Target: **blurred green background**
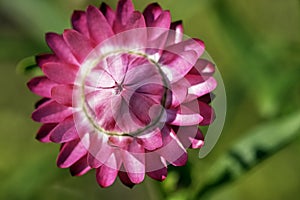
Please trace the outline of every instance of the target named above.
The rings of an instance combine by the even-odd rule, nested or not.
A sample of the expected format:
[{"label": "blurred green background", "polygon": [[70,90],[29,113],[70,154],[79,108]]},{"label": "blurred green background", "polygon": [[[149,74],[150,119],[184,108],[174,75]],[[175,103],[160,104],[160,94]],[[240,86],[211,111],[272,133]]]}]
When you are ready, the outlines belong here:
[{"label": "blurred green background", "polygon": [[[262,162],[252,164],[249,168],[247,164],[237,174],[238,179],[214,190],[206,199],[250,200],[254,199],[265,200],[299,199],[300,177],[300,140],[298,136],[300,132],[300,6],[300,0],[182,0],[158,0],[162,7],[171,11],[173,20],[183,19],[185,34],[204,40],[208,51],[213,58],[222,74],[226,89],[228,102],[226,123],[221,137],[213,151],[205,159],[198,159],[198,151],[190,151],[188,166],[170,170],[169,176],[163,184],[147,179],[132,190],[125,187],[118,180],[111,188],[103,189],[98,186],[95,180],[94,172],[90,172],[82,177],[71,177],[67,169],[60,169],[56,167],[55,161],[59,146],[55,144],[42,144],[34,139],[39,124],[33,122],[30,118],[34,103],[39,98],[29,92],[25,84],[30,78],[16,73],[16,65],[22,58],[49,51],[44,40],[44,34],[49,31],[61,33],[64,29],[70,27],[70,17],[74,9],[85,9],[88,4],[100,5],[100,0],[0,0],[0,88],[1,92],[0,111],[0,199],[14,200],[25,199],[130,199],[171,199],[184,199],[185,194],[196,193],[215,173],[215,168],[219,167],[218,162],[227,162],[222,159],[235,144],[252,134],[259,134],[251,141],[255,143],[262,141],[266,142],[275,140],[275,144],[267,154],[272,155]],[[144,0],[134,0],[136,8],[141,10],[152,1]],[[115,8],[117,0],[104,1]],[[238,159],[241,167],[243,159]],[[258,161],[262,156],[255,156]]]}]

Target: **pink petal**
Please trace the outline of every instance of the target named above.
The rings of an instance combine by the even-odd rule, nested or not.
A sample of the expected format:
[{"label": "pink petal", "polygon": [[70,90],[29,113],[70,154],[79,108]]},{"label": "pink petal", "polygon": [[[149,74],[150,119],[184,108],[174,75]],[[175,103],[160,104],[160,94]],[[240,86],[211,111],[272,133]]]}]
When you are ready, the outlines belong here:
[{"label": "pink petal", "polygon": [[157,129],[151,132],[144,135],[138,136],[138,140],[140,141],[144,148],[150,151],[152,151],[156,149],[161,147],[163,143],[162,142],[162,138],[160,130],[157,127]]},{"label": "pink petal", "polygon": [[[151,109],[155,114],[155,118],[157,113],[158,115],[161,107],[156,104],[155,101],[147,96],[136,92],[132,96],[129,103],[129,111],[132,117],[133,114],[143,125],[146,125],[153,121],[153,116],[151,116]],[[156,110],[155,108],[155,104],[157,105]],[[153,110],[154,109],[155,109],[155,111]]]},{"label": "pink petal", "polygon": [[83,11],[74,11],[71,19],[73,28],[77,31],[83,34],[85,37],[90,38],[90,36],[87,23],[87,16],[85,12]]},{"label": "pink petal", "polygon": [[[102,91],[96,96],[100,99],[96,98],[92,99],[94,101],[99,101],[97,102],[91,102],[91,107],[95,109],[96,116],[102,116],[97,118],[97,123],[106,130],[110,131],[114,131],[116,126],[117,116],[120,114],[119,111],[122,105],[123,101],[122,102],[122,97],[118,96],[116,96],[112,98],[110,98],[106,96],[108,92],[113,92],[110,90],[104,91],[104,89],[102,93]],[[101,94],[106,95],[102,97],[101,98]]]},{"label": "pink petal", "polygon": [[153,56],[153,59],[156,60],[160,57],[165,47],[165,44],[169,33],[169,29],[163,28],[147,28],[147,41],[146,48],[147,46],[146,53],[147,54]]},{"label": "pink petal", "polygon": [[161,85],[160,89],[163,85],[163,84],[161,76],[158,71],[153,65],[149,63],[145,63],[137,67],[130,67],[127,71],[126,76],[124,82],[125,85],[131,85],[129,86],[136,85],[135,89],[136,88],[137,89],[146,85],[155,83]]},{"label": "pink petal", "polygon": [[81,142],[80,139],[77,139],[70,142],[64,143],[57,158],[57,166],[61,168],[68,168],[79,160],[84,156],[87,154],[87,150]]},{"label": "pink petal", "polygon": [[108,143],[110,145],[114,147],[122,148],[123,149],[127,149],[130,144],[132,143],[133,139],[132,137],[122,136],[109,136]]},{"label": "pink petal", "polygon": [[113,152],[113,150],[108,144],[107,146],[107,141],[106,139],[105,141],[103,136],[99,136],[99,133],[91,133],[90,136],[90,143],[88,157],[88,162],[89,166],[93,168],[97,168],[104,164],[111,156]]},{"label": "pink petal", "polygon": [[214,110],[211,106],[206,103],[199,101],[198,102],[199,106],[200,114],[203,118],[203,122],[202,120],[199,125],[204,126],[211,124],[214,120],[215,118],[215,114]]},{"label": "pink petal", "polygon": [[182,41],[183,37],[183,28],[182,21],[175,21],[177,22],[172,22],[170,28],[170,29],[174,31],[170,31],[169,34],[166,45],[167,46],[171,45],[176,44]]},{"label": "pink petal", "polygon": [[41,67],[46,63],[51,62],[58,62],[60,61],[58,57],[56,55],[52,54],[42,54],[38,55],[35,57],[37,65]]},{"label": "pink petal", "polygon": [[127,173],[122,171],[119,171],[118,174],[119,178],[122,183],[130,188],[133,188],[135,185],[129,178]]},{"label": "pink petal", "polygon": [[172,107],[176,107],[180,105],[180,104],[186,100],[188,89],[187,85],[189,85],[186,80],[182,81],[178,81],[172,84],[171,83],[172,99]]},{"label": "pink petal", "polygon": [[[171,17],[169,11],[163,11],[161,7],[156,3],[151,3],[153,4],[148,5],[144,11],[143,13],[147,27],[158,27],[154,29],[147,29],[148,35],[148,42],[147,47],[150,47],[147,51],[148,54],[154,54],[158,52],[160,56],[163,48],[164,50],[166,40],[168,36],[169,32],[168,28],[169,29],[171,21]],[[162,28],[160,29],[157,28]]]},{"label": "pink petal", "polygon": [[43,123],[58,123],[64,120],[64,119],[72,114],[72,109],[65,106],[59,104],[53,100],[50,100],[38,107],[32,114],[32,119],[35,121]]},{"label": "pink petal", "polygon": [[53,87],[51,91],[51,95],[54,100],[60,104],[70,107],[72,107],[73,88],[75,86],[69,85],[56,85],[58,86]]},{"label": "pink petal", "polygon": [[211,92],[217,87],[217,83],[215,79],[212,77],[209,78],[203,82],[199,83],[200,84],[193,85],[188,88],[188,95],[185,101],[187,102],[199,97],[200,97],[207,94]]},{"label": "pink petal", "polygon": [[138,28],[142,28],[146,27],[146,26],[145,22],[144,17],[140,12],[136,11],[134,11],[131,15],[126,24],[125,29],[126,30],[128,30]]},{"label": "pink petal", "polygon": [[36,134],[36,139],[40,141],[40,142],[47,143],[51,142],[50,138],[50,134],[51,130],[55,128],[57,124],[55,123],[53,124],[43,124],[38,131],[37,136]]},{"label": "pink petal", "polygon": [[104,165],[102,165],[102,166],[96,169],[96,178],[99,185],[104,188],[107,187],[111,186],[114,182],[117,176],[118,172],[118,170],[108,167]]},{"label": "pink petal", "polygon": [[46,36],[46,40],[49,46],[53,51],[56,55],[57,57],[66,62],[72,64],[77,65],[78,63],[78,62],[72,53],[70,49],[66,43],[65,42],[62,36],[55,33],[47,33]]},{"label": "pink petal", "polygon": [[49,79],[54,81],[58,83],[67,84],[73,84],[76,78],[76,75],[78,70],[78,66],[69,64],[59,63],[47,63],[43,65],[42,69],[45,74]]},{"label": "pink petal", "polygon": [[145,65],[150,62],[146,59],[142,57],[134,55],[127,55],[129,65],[128,63],[128,67],[131,68],[135,68],[140,66]]},{"label": "pink petal", "polygon": [[105,3],[103,2],[100,7],[100,11],[102,12],[110,26],[112,27],[116,16],[115,17],[115,12],[113,11],[111,7],[110,7]]},{"label": "pink petal", "polygon": [[189,138],[191,143],[191,144],[190,148],[194,149],[198,149],[202,147],[204,145],[204,141],[202,140],[195,139],[193,138]]},{"label": "pink petal", "polygon": [[74,55],[80,63],[82,63],[94,47],[90,40],[86,37],[78,32],[74,30],[65,30],[63,34],[63,37],[69,47]]},{"label": "pink petal", "polygon": [[179,81],[179,82],[183,80],[188,82],[190,84],[189,87],[193,85],[196,85],[204,82],[210,78],[213,74],[215,70],[215,69],[214,65],[210,62],[206,60],[202,59],[199,59],[195,65],[182,80]]},{"label": "pink petal", "polygon": [[96,117],[96,120],[99,126],[100,126],[106,130],[111,131],[116,131],[116,125],[117,117],[124,113],[120,112],[119,112],[121,108],[123,101],[121,96],[114,96],[112,95],[115,90],[113,89],[104,89],[100,90],[100,89],[87,95],[86,96],[86,102],[93,111],[95,115],[100,117]]},{"label": "pink petal", "polygon": [[[133,132],[144,126],[144,123],[139,119],[138,119],[136,115],[132,114],[129,107],[127,102],[122,98],[119,103],[115,99],[115,104],[114,102],[109,106],[112,107],[112,116],[108,116],[111,117],[113,117],[113,119],[115,123],[115,129],[120,132]],[[113,105],[117,105],[118,106],[113,106]]]},{"label": "pink petal", "polygon": [[60,123],[51,131],[50,139],[52,142],[59,143],[63,143],[71,141],[75,139],[79,138],[74,121],[73,117],[72,116],[67,118],[62,122]]},{"label": "pink petal", "polygon": [[[105,118],[99,120],[99,123],[103,125],[106,129],[107,130],[121,132],[130,132],[134,126],[132,123],[127,123],[126,125],[126,121],[123,119],[126,119],[126,116],[128,116],[128,107],[125,102],[125,101],[118,98],[114,98],[111,104],[112,105],[106,106],[109,110],[107,111],[101,111],[103,114],[104,117],[104,114],[106,119],[103,119]],[[98,113],[100,113],[98,108]],[[113,106],[116,105],[116,107]]]},{"label": "pink petal", "polygon": [[168,171],[166,167],[164,168],[153,171],[147,172],[147,175],[152,178],[159,181],[164,181],[166,179],[168,172]]},{"label": "pink petal", "polygon": [[199,75],[201,74],[192,74],[188,73],[185,77],[177,82],[179,84],[183,84],[182,82],[184,81],[185,83],[184,85],[188,88],[189,87],[193,85],[196,85],[203,82],[209,78],[210,77],[204,76]]},{"label": "pink petal", "polygon": [[148,5],[144,11],[143,14],[144,15],[147,26],[148,27],[157,27],[169,29],[171,21],[171,17],[169,11],[163,11],[161,7],[157,3],[153,3],[149,5]]},{"label": "pink petal", "polygon": [[157,19],[161,14],[163,11],[159,4],[157,3],[151,3],[153,4],[149,4],[145,9],[143,13],[144,17],[145,15],[145,20],[147,24],[148,27],[150,22],[151,23]]},{"label": "pink petal", "polygon": [[160,149],[157,150],[157,153],[161,155],[164,158],[170,163],[175,166],[182,166],[186,164],[187,160],[187,153],[185,149],[180,142],[173,130],[169,128],[164,128],[166,129],[162,130],[163,140],[164,146]]},{"label": "pink petal", "polygon": [[72,176],[81,176],[85,174],[89,171],[90,171],[91,168],[88,166],[87,161],[87,156],[85,156],[83,157],[70,167],[70,171]]},{"label": "pink petal", "polygon": [[120,84],[123,80],[126,73],[128,64],[128,60],[127,55],[123,55],[125,54],[121,55],[111,56],[106,59],[107,70],[112,77],[113,77],[114,81]]},{"label": "pink petal", "polygon": [[43,98],[41,99],[35,103],[35,109],[39,108],[39,107],[52,99],[49,98]]},{"label": "pink petal", "polygon": [[105,164],[98,168],[97,167],[96,173],[96,177],[98,184],[102,187],[107,187],[113,184],[118,174],[119,169],[120,167],[120,163],[117,159],[117,156],[114,154],[112,154]]},{"label": "pink petal", "polygon": [[142,94],[152,99],[155,103],[160,104],[162,101],[162,97],[164,94],[165,90],[167,90],[165,87],[158,83],[145,83],[134,91],[137,93]]},{"label": "pink petal", "polygon": [[157,153],[155,152],[148,152],[146,155],[146,167],[147,175],[152,178],[156,180],[163,181],[167,176],[167,167],[166,160]]},{"label": "pink petal", "polygon": [[[201,59],[199,59],[194,67],[180,80],[176,82],[171,85],[173,97],[172,99],[173,101],[172,105],[175,106],[179,105],[183,102],[188,102],[193,100],[199,97],[200,94],[200,96],[210,92],[214,90],[217,85],[217,84],[213,78],[211,77],[214,72],[214,66],[211,62]],[[186,94],[189,92],[191,94]]]},{"label": "pink petal", "polygon": [[200,72],[200,75],[205,76],[211,76],[215,71],[215,65],[211,62],[207,60],[203,59],[199,59],[192,70],[188,73],[193,74],[199,74]]},{"label": "pink petal", "polygon": [[116,19],[123,25],[125,25],[129,19],[131,15],[134,11],[134,6],[131,0],[120,0],[118,3],[116,11]]},{"label": "pink petal", "polygon": [[199,128],[198,129],[198,125],[194,125],[196,126],[192,126],[180,127],[178,131],[177,132],[177,136],[180,141],[184,147],[185,148],[199,148],[203,146],[204,144],[204,138]]},{"label": "pink petal", "polygon": [[174,45],[167,47],[165,51],[163,53],[159,61],[162,65],[162,69],[165,73],[169,80],[173,83],[184,77],[191,69],[195,64],[204,51],[204,46],[203,42],[197,39],[189,39]]},{"label": "pink petal", "polygon": [[176,126],[187,126],[199,124],[203,119],[203,118],[197,111],[199,110],[198,105],[194,105],[190,107],[189,107],[185,105],[180,105],[179,107],[172,109],[167,110],[167,114],[168,122],[169,123]]},{"label": "pink petal", "polygon": [[92,168],[99,168],[103,163],[101,162],[97,159],[90,153],[88,153],[88,159],[87,157],[88,163],[88,165]]},{"label": "pink petal", "polygon": [[156,27],[168,29],[170,27],[171,17],[170,12],[168,11],[163,11],[163,13],[149,26],[154,27]]},{"label": "pink petal", "polygon": [[28,88],[34,93],[40,96],[45,97],[51,98],[51,90],[53,87],[57,85],[58,84],[50,80],[47,77],[43,76],[39,76],[41,77],[36,77],[30,80],[27,84]]},{"label": "pink petal", "polygon": [[93,6],[89,6],[87,10],[87,16],[89,32],[91,36],[92,39],[98,44],[110,37],[114,34],[111,28],[111,27],[99,9]]},{"label": "pink petal", "polygon": [[202,96],[198,98],[198,100],[208,104],[212,102],[212,101],[215,97],[216,96],[212,93],[208,93],[208,94]]},{"label": "pink petal", "polygon": [[127,172],[129,178],[132,183],[137,184],[141,183],[144,179],[145,175],[145,157],[144,150],[143,146],[134,141],[129,147],[129,151],[122,151],[123,164]]},{"label": "pink petal", "polygon": [[[115,21],[113,28],[116,33],[118,33],[129,30],[134,29],[142,28],[146,27],[146,22],[145,24],[144,16],[139,12],[138,11],[134,11],[128,19],[128,21],[124,24],[120,24],[119,21]],[[135,32],[138,32],[136,33],[142,32],[141,30]]]},{"label": "pink petal", "polygon": [[200,130],[199,128],[198,131],[195,137],[194,138],[190,137],[189,138],[189,139],[191,143],[190,147],[189,148],[197,149],[202,147],[204,144],[204,137],[201,131]]},{"label": "pink petal", "polygon": [[106,71],[101,69],[95,68],[91,70],[91,72],[87,75],[85,85],[87,85],[96,88],[112,88],[114,85],[115,87],[115,81],[110,74]]}]

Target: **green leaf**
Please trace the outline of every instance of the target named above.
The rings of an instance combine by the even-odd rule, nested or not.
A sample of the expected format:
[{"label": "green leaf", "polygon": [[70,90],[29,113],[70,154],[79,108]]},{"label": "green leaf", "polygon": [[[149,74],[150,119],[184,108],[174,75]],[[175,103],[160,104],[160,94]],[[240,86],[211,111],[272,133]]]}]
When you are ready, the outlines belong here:
[{"label": "green leaf", "polygon": [[197,192],[193,199],[199,199],[207,197],[222,186],[230,182],[235,180],[252,169],[265,159],[274,154],[290,143],[294,141],[297,136],[298,138],[300,131],[300,111],[289,116],[263,124],[249,131],[244,138],[237,141],[233,147],[217,160],[215,164],[211,169],[206,182]]},{"label": "green leaf", "polygon": [[17,65],[16,70],[18,74],[20,74],[30,76],[38,76],[43,74],[39,66],[36,64],[34,56],[33,56],[22,59]]}]

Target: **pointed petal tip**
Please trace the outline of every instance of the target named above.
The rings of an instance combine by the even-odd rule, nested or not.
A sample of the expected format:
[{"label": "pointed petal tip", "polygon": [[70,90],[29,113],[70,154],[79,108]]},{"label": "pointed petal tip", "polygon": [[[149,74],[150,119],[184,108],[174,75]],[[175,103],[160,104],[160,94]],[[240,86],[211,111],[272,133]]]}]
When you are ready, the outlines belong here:
[{"label": "pointed petal tip", "polygon": [[143,173],[129,173],[129,178],[133,184],[139,184],[143,182],[145,177],[145,174]]},{"label": "pointed petal tip", "polygon": [[31,117],[34,121],[44,123],[58,123],[62,121],[67,117],[71,115],[73,111],[72,110],[71,108],[64,106],[59,104],[53,100],[49,100],[51,101],[47,101],[39,106],[31,115]]},{"label": "pointed petal tip", "polygon": [[107,3],[103,2],[102,2],[100,6],[100,8],[99,8],[102,13],[105,13],[108,7],[109,7]]},{"label": "pointed petal tip", "polygon": [[74,10],[72,14],[71,21],[76,21],[81,18],[82,14],[86,13],[85,12],[81,10]]},{"label": "pointed petal tip", "polygon": [[117,19],[122,23],[120,24],[125,24],[134,10],[134,6],[132,1],[130,0],[119,0],[118,5],[117,3],[116,15]]},{"label": "pointed petal tip", "polygon": [[107,165],[102,165],[102,166],[96,169],[96,177],[97,183],[98,183],[100,187],[105,188],[110,186],[114,184],[116,178],[118,173],[118,169],[113,169],[109,167],[105,166]]},{"label": "pointed petal tip", "polygon": [[90,36],[96,44],[98,44],[110,37],[114,34],[112,30],[111,26],[108,21],[105,17],[101,10],[96,7],[92,6],[89,6],[87,9],[87,24]]},{"label": "pointed petal tip", "polygon": [[69,168],[71,169],[69,169],[72,176],[81,176],[85,174],[92,169],[88,166],[87,159],[87,155],[83,157],[78,161]]},{"label": "pointed petal tip", "polygon": [[188,159],[188,155],[189,154],[185,153],[181,155],[177,160],[172,163],[170,163],[174,166],[182,166],[186,165]]},{"label": "pointed petal tip", "polygon": [[27,82],[27,86],[31,92],[38,95],[42,97],[45,97],[50,98],[51,96],[51,89],[57,85],[56,83],[50,80],[45,76],[38,76],[31,79],[31,80]]},{"label": "pointed petal tip", "polygon": [[167,172],[167,167],[164,167],[164,168],[149,172],[147,172],[147,175],[151,178],[161,182],[165,180],[167,176],[168,170]]},{"label": "pointed petal tip", "polygon": [[41,142],[45,143],[49,143],[51,142],[50,137],[50,132],[58,125],[56,124],[43,124],[38,131],[35,137],[35,139],[36,139]]},{"label": "pointed petal tip", "polygon": [[118,175],[121,182],[126,186],[131,189],[136,185],[129,179],[127,172],[121,171],[119,171]]},{"label": "pointed petal tip", "polygon": [[201,48],[205,49],[205,45],[204,41],[197,38],[193,38],[193,40],[195,40],[201,47]]},{"label": "pointed petal tip", "polygon": [[60,35],[54,32],[46,32],[45,35],[46,40],[50,39],[52,37],[58,36]]},{"label": "pointed petal tip", "polygon": [[90,5],[87,7],[87,11],[88,11],[95,10],[93,9],[99,10],[96,6],[92,5]]},{"label": "pointed petal tip", "polygon": [[54,54],[60,59],[67,63],[78,65],[79,64],[78,62],[72,53],[68,46],[64,40],[63,36],[60,34],[55,33],[51,32],[47,32],[45,37],[48,45]]},{"label": "pointed petal tip", "polygon": [[53,62],[59,62],[59,58],[55,56],[57,55],[49,53],[45,53],[43,54],[39,54],[35,56],[35,60],[37,64],[40,68],[46,63]]},{"label": "pointed petal tip", "polygon": [[145,17],[149,16],[150,17],[156,17],[164,10],[162,10],[160,5],[156,2],[150,4],[144,9],[143,13],[145,16]]},{"label": "pointed petal tip", "polygon": [[200,140],[189,137],[189,141],[190,139],[191,144],[189,148],[195,149],[199,149],[199,148],[203,147],[204,143],[204,141],[202,140]]},{"label": "pointed petal tip", "polygon": [[170,29],[180,33],[182,34],[183,32],[183,21],[182,20],[178,20],[173,22],[172,22],[170,26]]},{"label": "pointed petal tip", "polygon": [[80,141],[80,139],[78,139],[65,143],[63,143],[59,153],[57,157],[56,163],[59,168],[68,168],[77,162],[85,156],[86,156],[87,152],[87,150],[84,146]]}]

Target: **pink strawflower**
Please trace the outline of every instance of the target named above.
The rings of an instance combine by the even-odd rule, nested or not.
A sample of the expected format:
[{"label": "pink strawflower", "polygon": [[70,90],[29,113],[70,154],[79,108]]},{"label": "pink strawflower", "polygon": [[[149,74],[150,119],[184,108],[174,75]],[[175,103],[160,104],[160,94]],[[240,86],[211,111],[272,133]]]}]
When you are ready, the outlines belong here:
[{"label": "pink strawflower", "polygon": [[35,58],[37,62],[46,76],[36,77],[29,81],[28,86],[32,92],[43,97],[37,104],[32,116],[33,120],[43,123],[37,134],[37,139],[42,142],[53,142],[62,144],[57,160],[57,165],[62,168],[70,168],[71,174],[79,177],[95,167],[97,181],[101,187],[107,187],[113,184],[117,176],[126,185],[130,187],[143,182],[145,174],[154,179],[162,181],[167,177],[167,165],[181,166],[186,164],[187,158],[186,148],[200,148],[204,143],[204,138],[198,127],[209,125],[214,119],[213,109],[208,105],[211,101],[210,94],[215,88],[217,84],[212,75],[214,71],[214,66],[211,62],[200,58],[204,51],[204,43],[197,39],[183,39],[183,28],[180,21],[172,22],[169,11],[165,11],[156,3],[150,4],[142,13],[135,11],[131,0],[120,0],[115,11],[105,4],[101,5],[100,9],[90,5],[86,11],[74,11],[72,18],[73,29],[65,30],[63,34],[47,33],[46,40],[53,53],[40,55]]}]

